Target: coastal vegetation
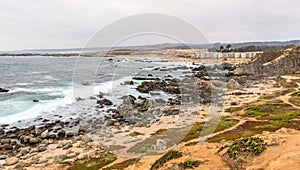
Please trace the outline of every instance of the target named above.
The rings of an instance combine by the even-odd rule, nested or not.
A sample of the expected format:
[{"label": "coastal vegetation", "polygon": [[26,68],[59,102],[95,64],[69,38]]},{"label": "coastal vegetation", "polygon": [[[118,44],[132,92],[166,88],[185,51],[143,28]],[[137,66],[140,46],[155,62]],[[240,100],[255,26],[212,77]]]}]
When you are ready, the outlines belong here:
[{"label": "coastal vegetation", "polygon": [[240,156],[242,156],[245,154],[258,155],[263,152],[266,148],[266,144],[263,139],[250,137],[251,138],[244,138],[236,140],[235,140],[226,152],[230,158],[234,158],[235,159]]},{"label": "coastal vegetation", "polygon": [[226,152],[222,157],[230,168],[233,169],[243,169],[243,165],[250,162],[253,158],[254,156],[258,156],[259,155],[264,151],[266,150],[266,144],[264,140],[256,137],[251,137],[247,138],[244,138],[235,140],[229,147]]},{"label": "coastal vegetation", "polygon": [[90,159],[86,158],[88,159],[77,160],[72,166],[71,164],[69,168],[67,169],[69,170],[84,170],[82,169],[89,170],[96,170],[100,169],[105,166],[108,165],[116,160],[118,158],[114,155],[109,153],[108,154],[102,155],[101,158],[95,159],[97,158]]},{"label": "coastal vegetation", "polygon": [[225,47],[221,45],[222,46],[218,47],[220,48],[215,51],[225,53],[228,52],[232,52],[233,51],[232,46],[231,44],[227,44],[229,45],[225,45],[227,46]]},{"label": "coastal vegetation", "polygon": [[144,135],[142,133],[134,131],[135,132],[131,132],[129,135],[129,136],[134,137],[136,137],[140,135]]},{"label": "coastal vegetation", "polygon": [[137,163],[137,161],[138,163],[140,159],[138,158],[132,158],[134,159],[129,159],[119,163],[117,163],[111,166],[104,168],[102,169],[105,170],[123,170],[128,167]]},{"label": "coastal vegetation", "polygon": [[178,167],[179,165],[179,169],[185,170],[186,169],[193,169],[198,167],[201,163],[199,160],[196,160],[191,159],[184,161],[185,162],[179,164]]},{"label": "coastal vegetation", "polygon": [[169,151],[160,158],[154,162],[151,166],[150,170],[153,170],[158,169],[164,165],[164,164],[173,159],[176,159],[182,157],[183,154],[181,154],[183,153],[175,150],[171,150]]},{"label": "coastal vegetation", "polygon": [[296,92],[292,94],[291,93],[291,98],[289,100],[290,102],[297,106],[300,106],[300,91]]},{"label": "coastal vegetation", "polygon": [[245,108],[245,113],[241,116],[245,118],[249,117],[257,119],[257,121],[248,121],[234,129],[221,134],[216,135],[213,137],[208,139],[209,142],[219,142],[222,140],[235,140],[244,137],[249,137],[258,134],[262,133],[264,131],[268,131],[273,132],[283,127],[287,128],[291,128],[298,129],[300,122],[294,119],[300,117],[300,110],[293,108],[290,104],[274,103],[269,103],[265,104],[252,106]]},{"label": "coastal vegetation", "polygon": [[[237,120],[224,118],[225,119],[222,119],[218,122],[210,122],[207,124],[206,125],[202,124],[197,124],[193,125],[191,129],[188,133],[182,140],[181,142],[187,142],[193,139],[199,138],[201,134],[203,136],[213,133],[218,132],[229,128],[237,124],[238,122]],[[214,128],[216,129],[213,129]]]}]

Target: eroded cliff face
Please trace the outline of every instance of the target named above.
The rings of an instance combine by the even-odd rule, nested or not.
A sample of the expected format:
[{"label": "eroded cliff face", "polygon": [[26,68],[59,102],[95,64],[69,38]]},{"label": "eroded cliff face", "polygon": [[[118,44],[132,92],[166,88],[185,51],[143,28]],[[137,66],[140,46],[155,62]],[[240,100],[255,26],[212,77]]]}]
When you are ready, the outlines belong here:
[{"label": "eroded cliff face", "polygon": [[290,74],[300,73],[300,46],[295,47],[291,48],[281,51],[275,52],[267,52],[260,54],[245,66],[243,68],[243,72],[259,76],[279,76],[283,75]]}]

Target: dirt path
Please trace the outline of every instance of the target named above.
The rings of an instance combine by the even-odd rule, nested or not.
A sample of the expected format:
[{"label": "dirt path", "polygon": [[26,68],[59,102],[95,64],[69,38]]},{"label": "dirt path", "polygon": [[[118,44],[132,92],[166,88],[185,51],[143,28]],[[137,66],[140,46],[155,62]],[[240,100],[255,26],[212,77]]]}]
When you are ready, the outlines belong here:
[{"label": "dirt path", "polygon": [[197,142],[201,143],[206,141],[208,139],[217,135],[230,131],[235,129],[241,125],[242,125],[247,122],[247,120],[239,118],[234,118],[239,121],[237,124],[231,127],[218,132],[212,133],[208,135],[200,137],[196,139],[191,140],[185,143],[179,144],[182,145],[183,145],[187,143],[193,142]]},{"label": "dirt path", "polygon": [[[274,98],[277,99],[281,100],[285,103],[288,104],[297,109],[300,109],[300,107],[295,105],[295,104],[292,103],[288,100],[291,98],[291,94],[295,93],[300,86],[300,84],[296,82],[298,86],[294,91],[285,95],[277,97],[278,98]],[[292,79],[299,79],[294,77],[288,76],[283,76],[283,78],[285,78],[287,82],[292,82]]]}]

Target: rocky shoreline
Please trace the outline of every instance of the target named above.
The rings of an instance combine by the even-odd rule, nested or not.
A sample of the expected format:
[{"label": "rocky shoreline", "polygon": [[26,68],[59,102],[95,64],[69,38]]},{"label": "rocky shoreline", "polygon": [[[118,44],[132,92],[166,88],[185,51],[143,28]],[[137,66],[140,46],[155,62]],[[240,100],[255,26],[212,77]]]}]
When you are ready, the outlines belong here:
[{"label": "rocky shoreline", "polygon": [[[297,78],[282,78],[257,76],[243,70],[243,64],[234,64],[225,61],[222,63],[209,66],[195,63],[191,68],[177,66],[170,68],[159,67],[154,69],[168,73],[161,77],[150,74],[135,77],[120,84],[134,89],[141,95],[132,95],[118,96],[123,102],[117,106],[107,95],[100,92],[97,96],[91,96],[90,99],[95,103],[94,107],[100,110],[99,115],[105,113],[101,121],[89,119],[86,123],[80,117],[69,121],[51,120],[40,118],[35,120],[39,123],[24,128],[16,127],[6,124],[0,124],[0,169],[69,169],[81,167],[88,165],[95,168],[101,168],[109,166],[118,159],[118,163],[127,165],[126,158],[124,164],[122,156],[113,154],[122,152],[143,153],[152,152],[154,147],[147,148],[152,138],[156,139],[162,136],[171,135],[175,141],[162,141],[155,147],[162,150],[174,147],[174,143],[179,144],[182,153],[188,155],[194,151],[186,151],[191,146],[203,151],[206,150],[213,157],[213,152],[234,139],[244,131],[253,135],[262,133],[263,137],[267,135],[268,142],[272,145],[273,140],[266,131],[276,131],[281,128],[294,128],[298,124],[297,115],[299,107],[297,90],[299,83]],[[205,122],[210,119],[208,113],[211,105],[226,108],[219,125],[212,135],[206,136],[209,141],[214,143],[201,146],[196,143],[199,139],[201,130],[205,127]],[[279,120],[273,115],[275,111],[273,107],[294,112]],[[154,161],[143,160],[136,166],[142,168],[149,168]],[[268,120],[260,113],[261,109],[274,119],[287,122],[277,122]],[[182,70],[183,74],[178,77],[167,74],[176,70]],[[212,164],[214,157],[205,161],[200,161],[202,165]],[[181,137],[179,131],[189,126],[188,131]],[[225,163],[220,163],[222,158],[218,155],[217,161],[224,169]],[[83,101],[87,99],[78,99],[77,102]],[[181,166],[186,165],[182,162],[178,162]],[[293,100],[289,100],[290,96],[294,96]],[[282,129],[286,133],[291,130]],[[62,114],[56,116],[62,119]],[[149,95],[143,98],[142,94]],[[283,92],[278,94],[278,89]],[[163,93],[168,98],[163,98]],[[130,162],[136,163],[136,156],[134,161]],[[221,114],[222,110],[216,113]],[[222,99],[223,95],[226,99]]]},{"label": "rocky shoreline", "polygon": [[[162,116],[175,116],[183,113],[180,108],[183,102],[186,103],[190,103],[195,102],[197,97],[191,94],[196,92],[192,90],[196,87],[192,79],[194,76],[201,79],[201,85],[197,91],[197,92],[201,91],[201,100],[206,106],[210,101],[209,97],[211,92],[209,89],[209,82],[206,80],[207,72],[204,71],[207,69],[200,65],[199,67],[193,68],[192,72],[186,74],[182,80],[176,79],[171,76],[167,76],[163,78],[154,78],[149,73],[148,77],[135,77],[129,83],[125,82],[124,85],[133,85],[135,81],[141,81],[140,85],[135,89],[141,93],[148,93],[155,94],[156,91],[160,91],[175,96],[166,100],[160,98],[154,99],[131,95],[120,97],[123,99],[123,103],[115,109],[109,107],[114,105],[110,100],[106,99],[104,94],[101,93],[93,98],[96,99],[96,107],[101,108],[107,108],[107,112],[110,113],[104,117],[105,125],[109,127],[119,128],[123,126],[149,127],[155,122],[159,121]],[[7,124],[2,124],[0,130],[0,144],[1,160],[6,160],[1,166],[11,166],[17,164],[19,161],[26,160],[32,157],[37,153],[41,153],[47,151],[49,145],[56,144],[66,140],[71,141],[80,139],[86,132],[90,132],[88,127],[86,128],[80,125],[80,120],[66,121],[66,122],[58,120],[53,121],[45,119],[41,119],[39,125],[32,125],[25,128],[11,127]],[[72,141],[71,143],[59,147],[57,148],[68,149],[73,147]],[[64,127],[77,127],[77,131],[64,130]],[[234,71],[234,68],[227,66],[228,71]],[[182,67],[175,67],[174,69],[189,69]],[[190,88],[181,89],[180,86]],[[188,97],[182,97],[185,93]],[[41,159],[37,162],[43,162]],[[163,71],[164,68],[159,68]]]}]

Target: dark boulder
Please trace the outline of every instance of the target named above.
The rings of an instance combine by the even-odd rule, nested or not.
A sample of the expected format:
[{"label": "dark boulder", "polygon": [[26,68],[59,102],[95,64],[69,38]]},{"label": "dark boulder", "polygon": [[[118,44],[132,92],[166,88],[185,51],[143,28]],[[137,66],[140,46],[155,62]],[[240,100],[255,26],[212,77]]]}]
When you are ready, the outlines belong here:
[{"label": "dark boulder", "polygon": [[37,144],[42,142],[42,140],[38,138],[30,138],[29,143],[32,144]]},{"label": "dark boulder", "polygon": [[5,133],[4,129],[0,128],[0,135],[3,135]]},{"label": "dark boulder", "polygon": [[99,95],[97,95],[97,97],[102,98],[104,97],[104,93],[100,92],[99,91]]},{"label": "dark boulder", "polygon": [[127,95],[129,96],[124,96],[119,99],[123,99],[123,104],[134,104],[136,99],[137,98],[131,95]]},{"label": "dark boulder", "polygon": [[28,127],[24,130],[26,130],[30,131],[35,129],[35,125],[33,125]]},{"label": "dark boulder", "polygon": [[83,98],[79,97],[77,97],[76,99],[77,103],[79,101],[85,100]]},{"label": "dark boulder", "polygon": [[63,130],[59,130],[57,134],[57,136],[60,140],[61,139],[65,138],[66,134],[67,133]]},{"label": "dark boulder", "polygon": [[57,137],[57,135],[55,134],[49,134],[48,137],[50,139],[56,139]]},{"label": "dark boulder", "polygon": [[74,133],[72,132],[68,132],[67,131],[66,136],[69,138],[74,136]]},{"label": "dark boulder", "polygon": [[165,104],[166,102],[166,101],[160,98],[159,99],[155,99],[155,103],[160,104]]},{"label": "dark boulder", "polygon": [[134,82],[132,81],[125,81],[125,82],[120,85],[134,85]]},{"label": "dark boulder", "polygon": [[103,100],[99,100],[98,99],[97,104],[104,105],[113,105],[113,104],[110,100],[106,99],[101,99]]},{"label": "dark boulder", "polygon": [[10,91],[8,89],[0,88],[0,93],[5,93]]},{"label": "dark boulder", "polygon": [[83,135],[85,132],[85,130],[81,125],[78,130],[78,133],[79,135]]},{"label": "dark boulder", "polygon": [[180,110],[178,109],[166,109],[168,110],[164,110],[163,112],[165,116],[175,115],[179,115],[180,114]]},{"label": "dark boulder", "polygon": [[133,80],[152,80],[159,81],[160,79],[161,78],[147,77],[134,77]]}]

